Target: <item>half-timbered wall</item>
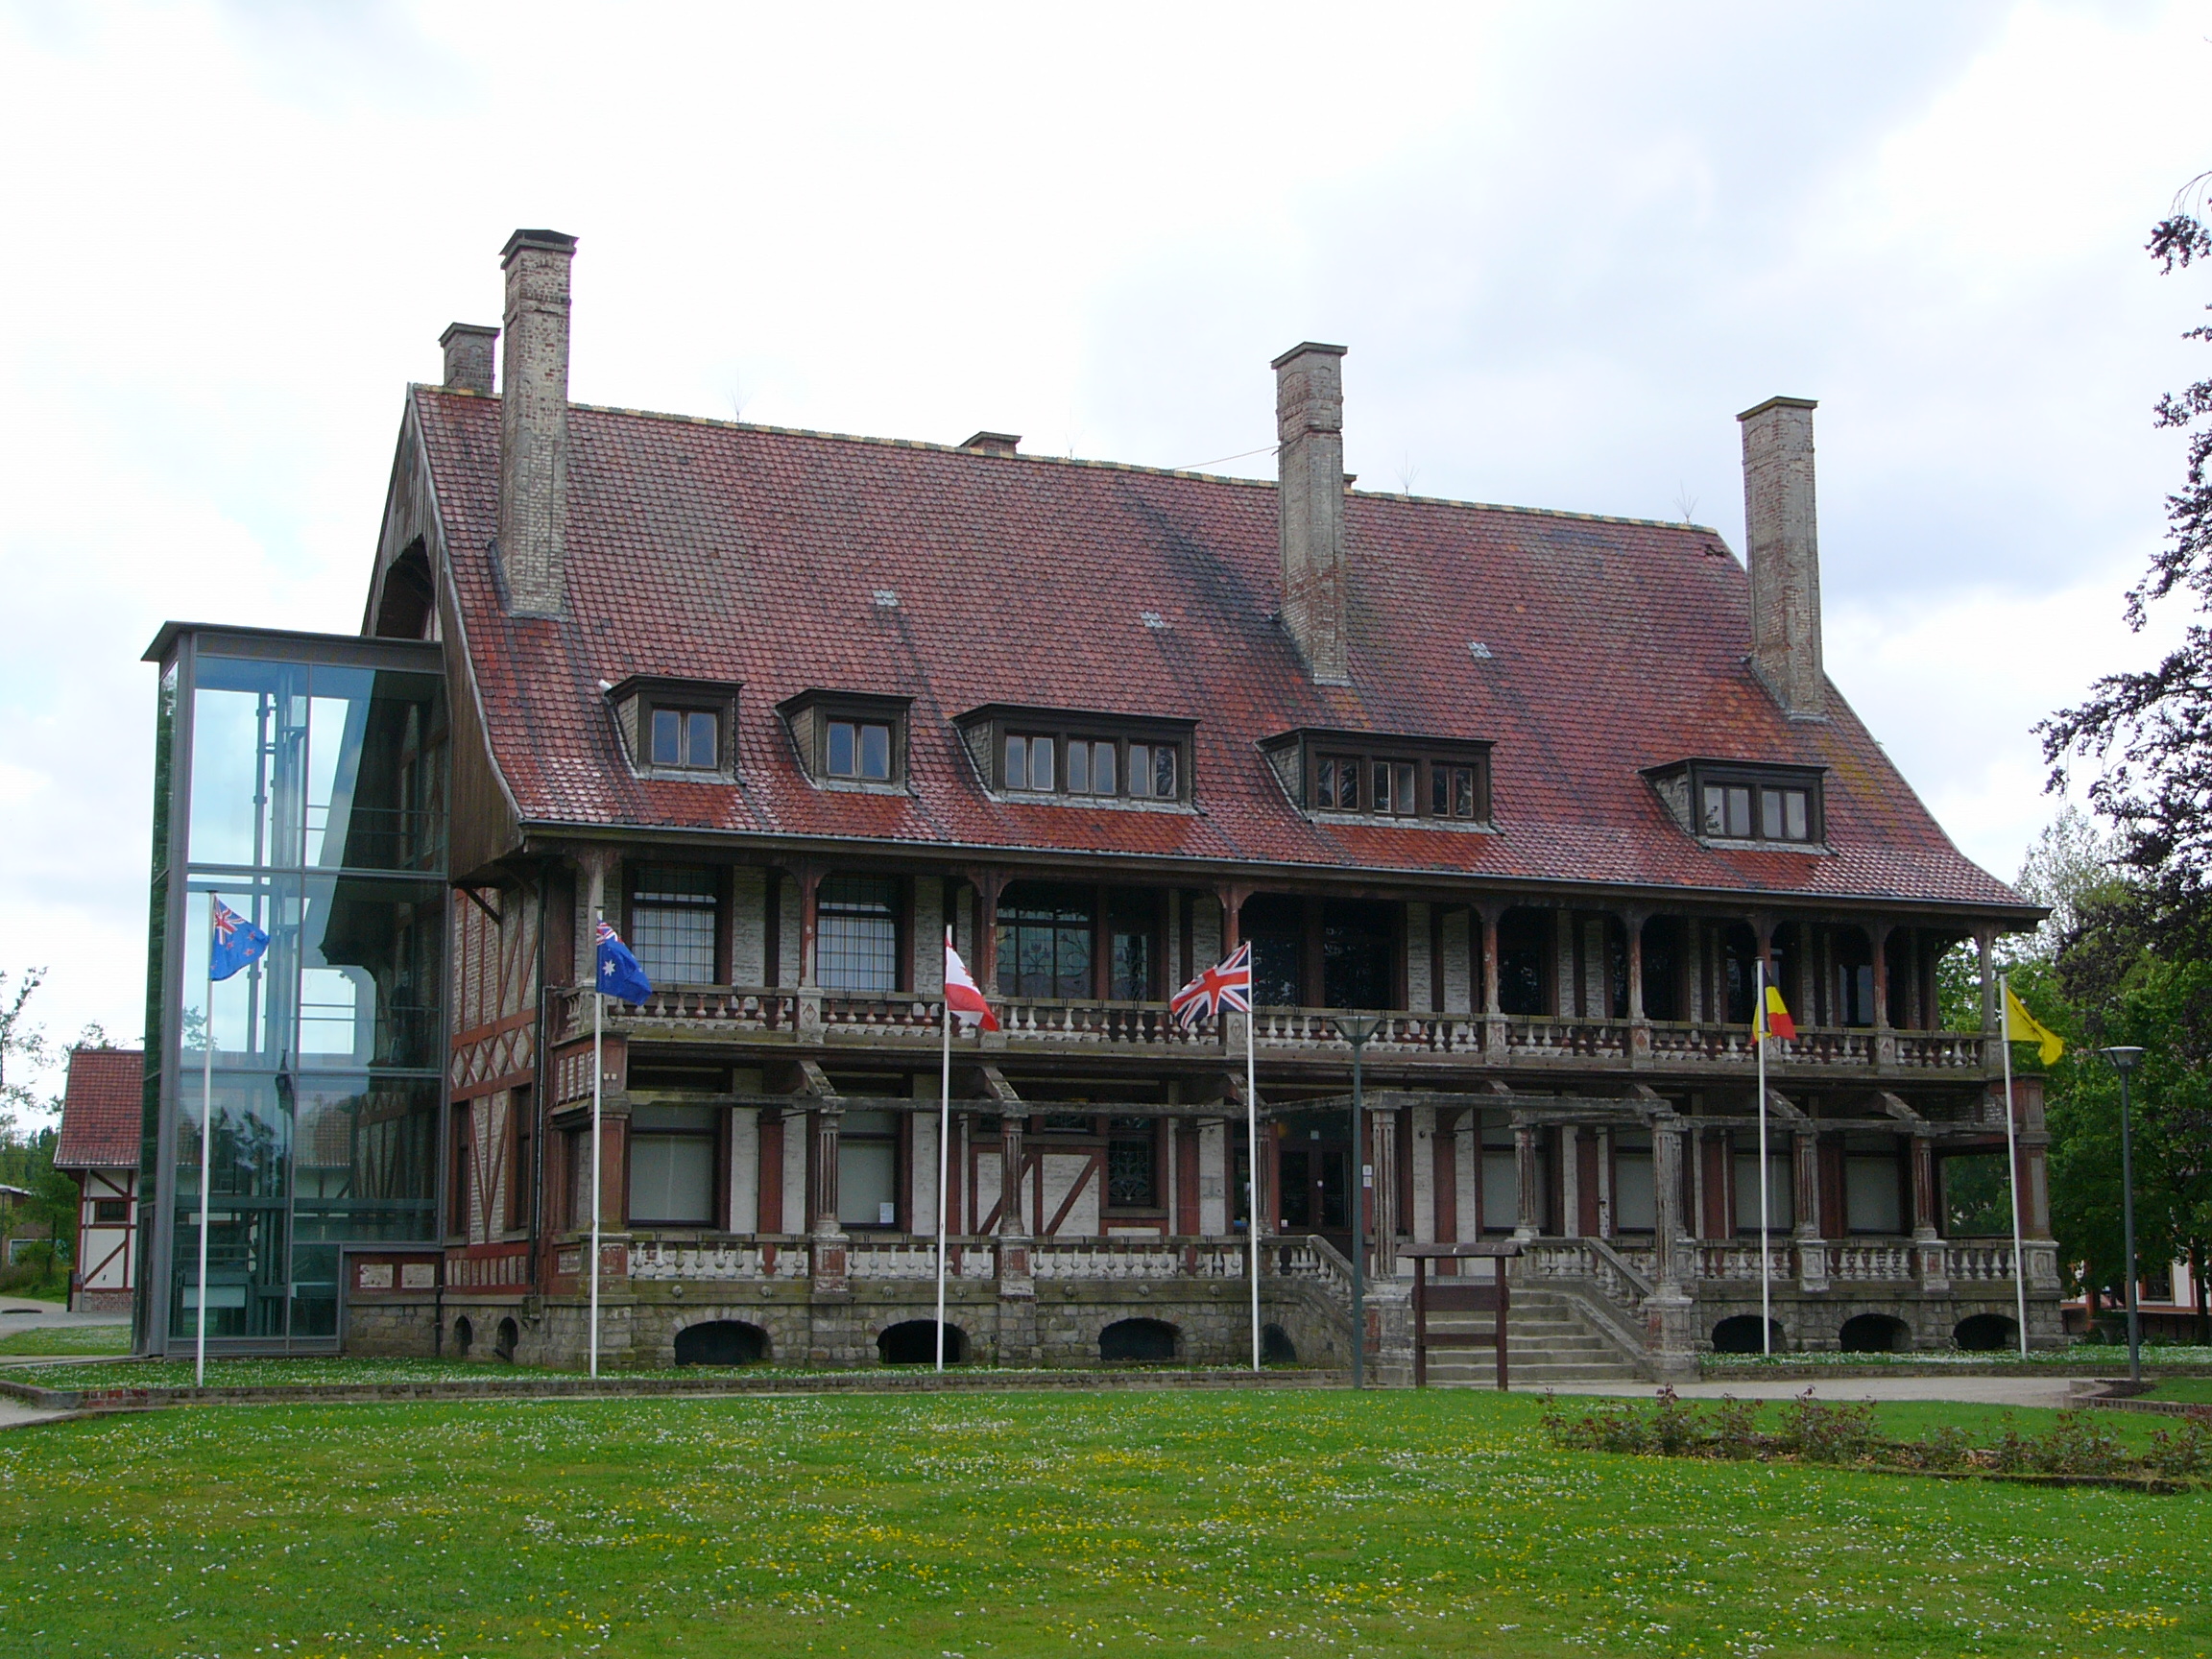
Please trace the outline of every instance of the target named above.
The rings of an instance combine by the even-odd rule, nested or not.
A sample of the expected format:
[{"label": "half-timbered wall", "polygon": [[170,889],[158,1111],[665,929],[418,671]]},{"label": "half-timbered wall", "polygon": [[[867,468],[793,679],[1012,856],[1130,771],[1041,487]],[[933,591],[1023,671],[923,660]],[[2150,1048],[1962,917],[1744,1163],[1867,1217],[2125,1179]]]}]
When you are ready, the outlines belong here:
[{"label": "half-timbered wall", "polygon": [[[80,1291],[94,1299],[88,1306],[125,1305],[136,1283],[135,1170],[131,1168],[80,1169],[81,1198],[77,1256]],[[102,1219],[104,1206],[108,1214],[121,1219]]]}]

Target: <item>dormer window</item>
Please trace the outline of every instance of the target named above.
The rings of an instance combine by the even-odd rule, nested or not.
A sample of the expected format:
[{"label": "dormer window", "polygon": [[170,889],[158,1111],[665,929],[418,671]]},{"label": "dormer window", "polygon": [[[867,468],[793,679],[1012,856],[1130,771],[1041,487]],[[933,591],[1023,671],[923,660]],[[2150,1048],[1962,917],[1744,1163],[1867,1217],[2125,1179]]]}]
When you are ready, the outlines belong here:
[{"label": "dormer window", "polygon": [[630,762],[639,775],[694,781],[733,781],[735,773],[735,739],[739,684],[654,676],[634,676],[607,690]]},{"label": "dormer window", "polygon": [[1490,815],[1488,744],[1476,741],[1385,736],[1307,729],[1265,740],[1262,746],[1293,799],[1312,813],[1356,814],[1402,820],[1486,823]]},{"label": "dormer window", "polygon": [[807,774],[824,787],[863,790],[902,790],[905,784],[909,700],[902,697],[811,688],[779,705]]},{"label": "dormer window", "polygon": [[1822,771],[1815,767],[1751,765],[1741,762],[1693,759],[1646,772],[1672,814],[1687,831],[1707,842],[1808,847],[1823,842]]},{"label": "dormer window", "polygon": [[1124,803],[1179,804],[1189,799],[1191,722],[990,705],[960,716],[958,723],[989,788],[1012,796]]},{"label": "dormer window", "polygon": [[827,771],[830,778],[887,782],[891,780],[894,727],[890,722],[832,718],[828,722]]},{"label": "dormer window", "polygon": [[656,706],[651,712],[650,762],[653,766],[711,771],[719,766],[719,719],[711,709],[687,709]]}]

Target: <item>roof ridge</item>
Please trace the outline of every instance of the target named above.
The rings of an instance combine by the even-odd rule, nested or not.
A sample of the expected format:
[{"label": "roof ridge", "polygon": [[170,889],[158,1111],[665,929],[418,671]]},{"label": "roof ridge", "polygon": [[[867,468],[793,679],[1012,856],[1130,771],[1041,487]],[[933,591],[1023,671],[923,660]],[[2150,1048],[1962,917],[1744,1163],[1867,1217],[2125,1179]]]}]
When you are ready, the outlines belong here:
[{"label": "roof ridge", "polygon": [[[960,445],[746,421],[673,412],[571,401],[570,409],[736,432],[750,432],[967,456],[999,462],[1009,460],[1093,469],[1113,470],[1270,490],[1278,488],[1276,481],[1131,463],[1022,452],[986,457]],[[1351,490],[1346,494],[1416,505],[1470,509],[1522,516],[1678,531],[1720,539],[1719,530],[1685,520],[1667,520],[1371,490]],[[496,395],[416,381],[409,388],[496,402]]]}]

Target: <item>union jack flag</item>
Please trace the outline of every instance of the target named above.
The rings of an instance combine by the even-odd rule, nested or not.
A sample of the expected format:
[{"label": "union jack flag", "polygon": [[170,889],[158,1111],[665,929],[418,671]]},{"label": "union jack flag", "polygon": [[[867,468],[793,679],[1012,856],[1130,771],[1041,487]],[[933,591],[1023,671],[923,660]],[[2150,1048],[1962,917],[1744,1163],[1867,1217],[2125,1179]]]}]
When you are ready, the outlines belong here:
[{"label": "union jack flag", "polygon": [[1173,995],[1169,1002],[1171,1016],[1186,1028],[1193,1027],[1203,1018],[1216,1018],[1225,1009],[1249,1012],[1252,1006],[1251,947],[1248,942],[1239,946],[1227,959],[1207,970]]}]

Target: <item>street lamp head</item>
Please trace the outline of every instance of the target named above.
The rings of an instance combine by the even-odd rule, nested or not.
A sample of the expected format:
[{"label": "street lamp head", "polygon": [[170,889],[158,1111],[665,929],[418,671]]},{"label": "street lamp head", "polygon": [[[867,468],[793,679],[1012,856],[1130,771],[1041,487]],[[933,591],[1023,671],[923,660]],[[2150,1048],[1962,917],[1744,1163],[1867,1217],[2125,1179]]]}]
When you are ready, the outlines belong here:
[{"label": "street lamp head", "polygon": [[2117,1070],[2125,1073],[2133,1070],[2140,1062],[2145,1051],[2141,1046],[2108,1046],[2096,1051]]},{"label": "street lamp head", "polygon": [[1382,1022],[1380,1014],[1341,1013],[1331,1015],[1332,1022],[1340,1036],[1357,1048],[1370,1040]]}]

